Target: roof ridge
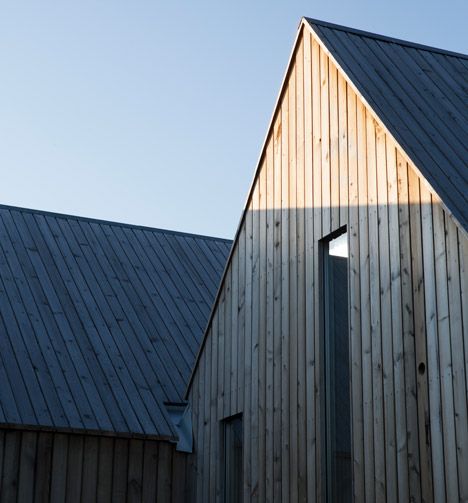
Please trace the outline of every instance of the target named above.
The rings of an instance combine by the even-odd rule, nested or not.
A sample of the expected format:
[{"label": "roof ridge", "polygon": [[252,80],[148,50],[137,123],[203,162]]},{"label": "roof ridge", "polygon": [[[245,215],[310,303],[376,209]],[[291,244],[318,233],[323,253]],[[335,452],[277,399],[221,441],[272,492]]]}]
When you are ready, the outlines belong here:
[{"label": "roof ridge", "polygon": [[186,232],[140,225],[113,221],[89,217],[68,214],[22,207],[10,205],[0,204],[0,210],[10,210],[36,214],[65,219],[70,219],[122,227],[143,230],[165,234],[169,234],[193,238],[223,242],[227,242],[232,243],[232,239],[222,238]]},{"label": "roof ridge", "polygon": [[393,43],[431,52],[459,58],[468,59],[468,55],[466,54],[434,47],[409,41],[362,30],[328,22],[308,17],[303,17],[309,24],[314,25],[323,26],[323,27],[346,32],[391,43]]}]

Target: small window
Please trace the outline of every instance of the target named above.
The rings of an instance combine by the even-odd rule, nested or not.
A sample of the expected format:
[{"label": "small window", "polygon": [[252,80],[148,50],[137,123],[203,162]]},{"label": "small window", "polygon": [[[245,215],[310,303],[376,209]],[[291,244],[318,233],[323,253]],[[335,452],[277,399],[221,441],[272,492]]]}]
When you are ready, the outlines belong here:
[{"label": "small window", "polygon": [[242,501],[243,469],[243,436],[242,415],[237,415],[226,419],[222,422],[222,426],[224,462],[223,470],[224,488],[224,503],[237,503]]},{"label": "small window", "polygon": [[348,244],[346,230],[342,230],[323,240],[322,273],[323,333],[322,331],[325,393],[325,428],[326,446],[325,450],[327,502],[352,502],[351,428],[350,381],[348,308]]}]

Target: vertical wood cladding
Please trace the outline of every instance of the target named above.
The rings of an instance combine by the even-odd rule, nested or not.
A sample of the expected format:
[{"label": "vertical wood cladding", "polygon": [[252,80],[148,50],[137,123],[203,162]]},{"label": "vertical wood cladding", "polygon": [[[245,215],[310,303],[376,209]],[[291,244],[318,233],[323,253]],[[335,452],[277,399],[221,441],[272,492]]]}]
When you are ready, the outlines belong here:
[{"label": "vertical wood cladding", "polygon": [[416,170],[313,36],[305,29],[299,37],[250,196],[189,393],[193,409],[195,452],[190,461],[191,483],[197,501],[221,501],[219,428],[221,419],[242,412],[244,431],[244,501],[323,501],[323,444],[321,363],[320,358],[319,240],[346,224],[349,237],[349,285],[354,501],[455,501],[468,499],[467,336],[467,238]]},{"label": "vertical wood cladding", "polygon": [[187,500],[184,483],[185,477],[186,455],[176,452],[173,444],[151,440],[116,438],[112,437],[3,429],[0,433],[0,499],[1,503],[56,502],[166,502],[181,503]]}]

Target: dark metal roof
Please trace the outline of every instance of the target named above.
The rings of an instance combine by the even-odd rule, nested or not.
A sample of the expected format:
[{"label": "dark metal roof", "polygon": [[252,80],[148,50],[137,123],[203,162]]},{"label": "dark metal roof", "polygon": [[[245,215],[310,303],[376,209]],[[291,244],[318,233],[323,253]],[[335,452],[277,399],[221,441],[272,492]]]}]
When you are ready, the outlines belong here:
[{"label": "dark metal roof", "polygon": [[231,244],[227,240],[4,206],[0,207],[0,423],[59,429],[83,430],[164,437],[174,437],[174,432],[163,402],[181,402]]},{"label": "dark metal roof", "polygon": [[462,226],[468,228],[468,56],[386,37],[306,18],[306,20],[372,108]]}]

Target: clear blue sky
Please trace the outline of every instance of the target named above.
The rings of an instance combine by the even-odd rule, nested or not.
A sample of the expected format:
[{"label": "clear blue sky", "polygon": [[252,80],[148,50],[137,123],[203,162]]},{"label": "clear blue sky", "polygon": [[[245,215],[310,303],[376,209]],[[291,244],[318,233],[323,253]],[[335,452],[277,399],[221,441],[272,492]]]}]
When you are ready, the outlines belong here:
[{"label": "clear blue sky", "polygon": [[468,52],[468,2],[464,0],[354,0],[278,1],[274,0],[198,1],[156,0],[30,1],[4,0],[0,7],[0,203],[232,238],[237,226],[300,19],[304,15],[461,52]]}]

